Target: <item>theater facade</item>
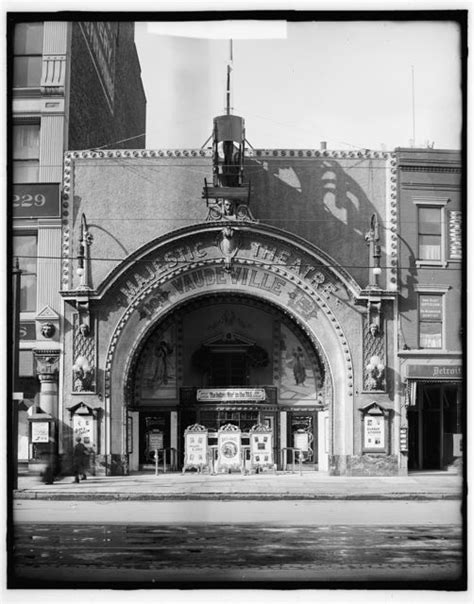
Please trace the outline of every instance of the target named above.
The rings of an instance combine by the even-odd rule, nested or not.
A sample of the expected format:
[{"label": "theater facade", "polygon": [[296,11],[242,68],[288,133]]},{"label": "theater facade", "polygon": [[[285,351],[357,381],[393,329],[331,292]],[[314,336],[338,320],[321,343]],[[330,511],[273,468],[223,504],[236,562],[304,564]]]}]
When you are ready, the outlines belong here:
[{"label": "theater facade", "polygon": [[59,451],[66,458],[78,433],[83,435],[96,454],[97,464],[106,474],[127,473],[151,466],[157,453],[170,469],[186,469],[188,430],[204,430],[207,446],[198,465],[212,470],[219,460],[218,437],[222,430],[237,433],[243,460],[253,430],[267,434],[264,459],[272,469],[283,469],[289,461],[297,461],[302,469],[324,471],[334,475],[398,475],[408,471],[403,439],[404,393],[396,368],[397,215],[396,159],[389,153],[365,152],[356,154],[323,150],[267,150],[246,152],[238,180],[216,179],[216,155],[213,149],[202,150],[73,152],[66,154],[62,204],[62,289],[64,316],[54,337],[61,341],[62,353],[48,361],[57,363],[60,377],[56,399],[50,397],[50,413],[57,418]]}]

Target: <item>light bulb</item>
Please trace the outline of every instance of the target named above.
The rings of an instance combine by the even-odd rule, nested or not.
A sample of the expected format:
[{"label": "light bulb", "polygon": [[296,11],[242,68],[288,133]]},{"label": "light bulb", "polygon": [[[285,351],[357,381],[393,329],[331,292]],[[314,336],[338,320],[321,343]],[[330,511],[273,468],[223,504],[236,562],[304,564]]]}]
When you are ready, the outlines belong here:
[{"label": "light bulb", "polygon": [[382,273],[382,269],[379,267],[374,267],[373,270],[374,275],[380,275]]},{"label": "light bulb", "polygon": [[82,268],[77,268],[76,271],[77,275],[81,277],[84,275],[84,269]]}]

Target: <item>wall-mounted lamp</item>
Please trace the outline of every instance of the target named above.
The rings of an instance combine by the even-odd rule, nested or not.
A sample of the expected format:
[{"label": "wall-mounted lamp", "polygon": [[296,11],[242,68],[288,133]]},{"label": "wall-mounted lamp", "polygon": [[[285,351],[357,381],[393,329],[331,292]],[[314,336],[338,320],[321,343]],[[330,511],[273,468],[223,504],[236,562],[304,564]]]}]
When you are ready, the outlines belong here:
[{"label": "wall-mounted lamp", "polygon": [[80,279],[79,289],[90,289],[88,269],[89,253],[89,249],[93,241],[93,237],[89,231],[85,215],[86,214],[82,213],[81,220],[81,228],[79,241],[76,272]]},{"label": "wall-mounted lamp", "polygon": [[385,366],[382,361],[378,355],[373,355],[370,359],[368,364],[366,368],[367,372],[367,384],[369,390],[379,390],[383,389],[384,384],[383,383],[385,370]]},{"label": "wall-mounted lamp", "polygon": [[379,233],[378,219],[376,214],[372,214],[370,222],[370,230],[365,234],[365,239],[369,248],[369,261],[371,269],[369,272],[369,283],[366,289],[380,289],[378,282],[378,278],[381,274],[382,270],[380,266],[381,250],[379,243],[380,238]]},{"label": "wall-mounted lamp", "polygon": [[78,356],[76,361],[72,368],[74,377],[74,392],[92,391],[93,374],[94,370],[85,356]]}]

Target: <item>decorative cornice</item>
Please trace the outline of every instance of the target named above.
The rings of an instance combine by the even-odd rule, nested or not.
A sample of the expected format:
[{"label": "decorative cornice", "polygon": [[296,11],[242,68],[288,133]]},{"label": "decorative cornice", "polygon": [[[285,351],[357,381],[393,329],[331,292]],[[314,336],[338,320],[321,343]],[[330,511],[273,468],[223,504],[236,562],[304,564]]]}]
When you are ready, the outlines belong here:
[{"label": "decorative cornice", "polygon": [[389,266],[386,277],[386,288],[391,291],[396,292],[398,288],[398,279],[399,245],[398,241],[399,217],[398,188],[399,183],[398,174],[398,164],[396,154],[390,154],[387,164],[386,195],[386,214],[387,218],[386,241],[386,249],[387,263]]},{"label": "decorative cornice", "polygon": [[306,158],[311,159],[317,158],[348,159],[358,159],[362,158],[371,159],[390,159],[394,154],[388,152],[378,151],[372,151],[367,149],[353,150],[349,151],[333,150],[297,149],[254,149],[251,154],[253,157],[278,158],[293,158],[302,159]]},{"label": "decorative cornice", "polygon": [[[93,159],[97,158],[124,159],[135,158],[139,159],[152,158],[178,158],[195,157],[212,158],[212,149],[120,149],[116,150],[87,150],[66,152],[65,159]],[[309,158],[358,159],[362,158],[371,159],[381,159],[386,160],[396,156],[392,153],[381,151],[373,151],[368,149],[347,151],[339,150],[293,149],[246,149],[247,157],[284,158]]]}]

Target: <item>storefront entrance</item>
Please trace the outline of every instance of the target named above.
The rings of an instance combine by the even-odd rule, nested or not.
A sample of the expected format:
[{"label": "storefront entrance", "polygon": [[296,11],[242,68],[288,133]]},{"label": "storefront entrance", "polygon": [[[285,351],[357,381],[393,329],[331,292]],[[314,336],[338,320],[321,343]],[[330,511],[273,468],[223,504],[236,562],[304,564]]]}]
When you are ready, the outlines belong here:
[{"label": "storefront entrance", "polygon": [[444,383],[436,384],[419,382],[417,386],[416,403],[408,409],[409,441],[408,470],[445,470],[454,464],[455,460],[462,456],[461,386],[453,383]]}]

